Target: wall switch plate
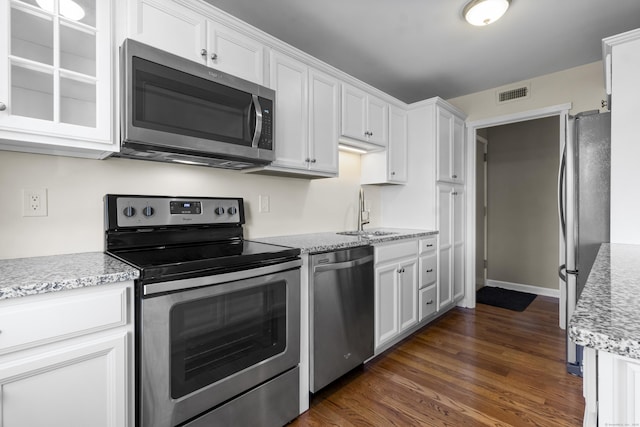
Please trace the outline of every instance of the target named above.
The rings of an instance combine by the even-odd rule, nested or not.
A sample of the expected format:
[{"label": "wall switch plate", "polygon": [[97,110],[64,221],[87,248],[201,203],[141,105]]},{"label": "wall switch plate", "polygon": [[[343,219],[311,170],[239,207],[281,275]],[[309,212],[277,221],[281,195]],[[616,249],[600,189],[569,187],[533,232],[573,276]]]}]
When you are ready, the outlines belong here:
[{"label": "wall switch plate", "polygon": [[267,195],[259,195],[259,212],[262,213],[269,213],[270,211],[270,197]]},{"label": "wall switch plate", "polygon": [[47,216],[47,189],[23,189],[23,217],[32,217]]}]

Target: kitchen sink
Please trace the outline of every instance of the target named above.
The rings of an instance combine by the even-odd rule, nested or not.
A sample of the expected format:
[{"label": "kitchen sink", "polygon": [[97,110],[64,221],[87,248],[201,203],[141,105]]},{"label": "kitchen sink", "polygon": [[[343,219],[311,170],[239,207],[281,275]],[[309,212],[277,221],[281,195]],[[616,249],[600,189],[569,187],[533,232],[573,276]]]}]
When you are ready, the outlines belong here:
[{"label": "kitchen sink", "polygon": [[395,234],[399,234],[397,232],[381,231],[354,230],[350,231],[347,231],[335,233],[341,235],[354,236],[358,236],[367,238],[376,237],[386,236]]}]

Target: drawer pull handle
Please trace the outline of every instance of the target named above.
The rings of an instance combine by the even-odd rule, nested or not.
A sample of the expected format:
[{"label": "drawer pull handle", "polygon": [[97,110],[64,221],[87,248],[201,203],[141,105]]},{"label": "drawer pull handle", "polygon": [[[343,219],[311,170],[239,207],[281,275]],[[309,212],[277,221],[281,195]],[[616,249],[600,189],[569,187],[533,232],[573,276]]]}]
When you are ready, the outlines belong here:
[{"label": "drawer pull handle", "polygon": [[427,301],[426,304],[427,305],[434,304],[432,303],[434,302],[432,298],[431,300]]},{"label": "drawer pull handle", "polygon": [[425,271],[428,273],[433,272],[433,269],[429,269]]},{"label": "drawer pull handle", "polygon": [[426,247],[433,247],[433,244],[427,244]]}]

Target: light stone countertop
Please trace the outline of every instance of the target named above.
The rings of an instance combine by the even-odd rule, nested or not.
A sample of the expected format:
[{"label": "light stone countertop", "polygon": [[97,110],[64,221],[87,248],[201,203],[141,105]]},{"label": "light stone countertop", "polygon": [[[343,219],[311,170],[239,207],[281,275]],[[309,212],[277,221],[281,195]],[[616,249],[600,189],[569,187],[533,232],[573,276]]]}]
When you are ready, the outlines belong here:
[{"label": "light stone countertop", "polygon": [[640,245],[614,244],[602,244],[583,291],[569,324],[569,335],[572,341],[580,345],[631,358],[640,359]]},{"label": "light stone countertop", "polygon": [[31,295],[60,291],[77,288],[102,285],[117,282],[137,279],[140,275],[138,270],[102,252],[89,252],[83,253],[47,256],[0,260],[0,300],[15,298]]},{"label": "light stone countertop", "polygon": [[387,228],[371,228],[364,231],[374,231],[390,232],[395,234],[366,238],[355,236],[341,235],[334,232],[311,233],[305,234],[247,239],[254,241],[296,248],[300,248],[302,253],[317,253],[387,242],[412,238],[427,237],[433,235],[437,235],[438,231],[426,230],[405,229]]}]

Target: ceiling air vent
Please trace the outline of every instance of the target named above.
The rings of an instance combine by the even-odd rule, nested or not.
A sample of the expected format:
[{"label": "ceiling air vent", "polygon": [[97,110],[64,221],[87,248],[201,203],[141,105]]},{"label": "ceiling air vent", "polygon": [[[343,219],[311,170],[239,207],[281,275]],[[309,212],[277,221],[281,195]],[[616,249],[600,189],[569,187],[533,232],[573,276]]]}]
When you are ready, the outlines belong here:
[{"label": "ceiling air vent", "polygon": [[500,104],[513,101],[529,98],[530,90],[530,84],[520,85],[520,86],[498,91],[496,92],[497,96],[497,103]]}]

